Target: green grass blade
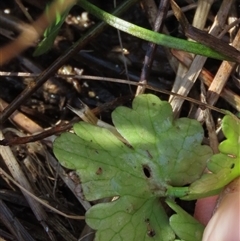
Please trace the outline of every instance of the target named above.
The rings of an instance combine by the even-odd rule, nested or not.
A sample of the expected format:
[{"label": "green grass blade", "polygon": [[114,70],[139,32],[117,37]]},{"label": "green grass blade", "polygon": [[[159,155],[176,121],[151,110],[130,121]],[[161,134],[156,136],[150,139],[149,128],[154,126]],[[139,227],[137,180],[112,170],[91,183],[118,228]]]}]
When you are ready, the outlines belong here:
[{"label": "green grass blade", "polygon": [[223,55],[209,47],[206,46],[199,43],[194,42],[181,39],[162,34],[143,28],[128,22],[112,15],[104,11],[92,4],[85,0],[79,0],[77,3],[87,11],[98,18],[112,26],[122,31],[147,41],[155,43],[167,47],[181,50],[204,56],[222,60],[231,60],[227,56]]}]

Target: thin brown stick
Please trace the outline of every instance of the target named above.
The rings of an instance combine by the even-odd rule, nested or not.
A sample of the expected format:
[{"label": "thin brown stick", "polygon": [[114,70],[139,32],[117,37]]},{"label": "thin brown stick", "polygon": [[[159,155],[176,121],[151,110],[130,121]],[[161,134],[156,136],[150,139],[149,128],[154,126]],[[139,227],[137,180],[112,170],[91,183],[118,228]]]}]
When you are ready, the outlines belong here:
[{"label": "thin brown stick", "polygon": [[[3,159],[13,178],[9,179],[10,180],[17,180],[19,184],[19,186],[24,187],[24,189],[28,190],[33,193],[33,190],[28,180],[24,174],[20,166],[12,152],[12,151],[9,146],[2,147],[4,146],[0,146],[0,151],[2,158]],[[37,202],[30,196],[25,192],[23,192],[23,196],[24,195],[37,219],[41,224],[43,226],[44,230],[48,230],[49,228],[47,224],[47,214],[40,204]],[[47,233],[51,239],[52,240],[56,240],[55,237],[52,232],[47,232]],[[1,130],[0,131],[0,139],[3,139],[3,134]],[[1,172],[4,173],[4,171],[0,169]]]},{"label": "thin brown stick", "polygon": [[[220,96],[224,99],[234,108],[238,111],[240,111],[240,96],[235,93],[228,88],[226,87],[224,87],[224,88],[220,94]],[[184,65],[189,68],[189,67],[191,64],[192,60],[192,56],[184,52],[176,50],[172,50],[173,55]],[[199,79],[204,82],[205,85],[210,86],[213,80],[214,76],[208,71],[204,68],[200,71]]]},{"label": "thin brown stick", "polygon": [[[202,56],[196,56],[193,60],[193,61],[189,69],[184,76],[184,77],[178,79],[178,83],[174,84],[173,90],[179,94],[183,95],[187,95],[191,89],[193,85],[197,79],[205,62],[207,58]],[[227,15],[229,11],[233,0],[223,0],[220,8],[216,16],[213,24],[209,32],[212,36],[213,35],[217,36],[221,30],[221,26],[224,26],[226,19]],[[175,117],[179,114],[183,101],[184,100],[174,97],[172,98],[171,99],[171,103],[174,113]]]},{"label": "thin brown stick", "polygon": [[8,62],[29,47],[34,45],[37,40],[43,33],[48,26],[54,21],[55,21],[56,17],[57,14],[61,14],[68,8],[73,5],[77,1],[73,0],[63,1],[60,5],[58,0],[55,0],[49,7],[47,12],[45,12],[35,21],[30,25],[31,24],[27,25],[26,26],[24,30],[15,40],[1,48],[0,49],[1,56],[0,57],[0,66],[7,63]]},{"label": "thin brown stick", "polygon": [[[236,63],[225,61],[223,61],[211,84],[208,90],[207,95],[207,102],[212,105],[214,105],[217,101],[219,98],[220,94],[222,91],[228,79],[236,65]],[[233,42],[233,44],[236,48],[240,49],[240,30],[239,30]],[[195,117],[200,121],[202,120],[203,116],[201,109],[198,109],[198,110],[196,113]]]},{"label": "thin brown stick", "polygon": [[[152,65],[154,57],[156,51],[157,45],[153,43],[149,43],[148,46],[145,56],[139,82],[143,85],[139,85],[136,91],[136,95],[138,95],[144,93],[145,89],[145,86],[147,82],[147,79],[149,75]],[[163,28],[163,21],[165,20],[169,6],[169,0],[162,0],[159,5],[159,9],[157,14],[157,18],[155,20],[153,30],[157,32],[162,32]]]},{"label": "thin brown stick", "polygon": [[[36,80],[36,84],[29,86],[4,110],[0,116],[0,125],[4,123],[11,114],[30,96],[48,80],[66,61],[71,57],[82,49],[85,45],[89,43],[90,40],[98,36],[107,26],[107,23],[101,22],[88,32],[73,45],[50,66],[43,72],[41,74]],[[117,16],[118,16],[131,7],[134,2],[132,1],[125,1],[112,13]],[[46,20],[41,25],[41,19],[36,21],[40,22],[39,31],[44,29],[42,25],[46,26]],[[64,1],[63,7],[68,3],[69,5],[69,1]],[[53,4],[52,11],[55,9]],[[13,48],[11,51],[16,52]],[[75,0],[71,0],[72,4]],[[28,35],[25,33],[25,37]],[[50,18],[51,19],[54,17]]]},{"label": "thin brown stick", "polygon": [[9,180],[22,190],[24,193],[28,195],[35,200],[44,206],[58,214],[67,218],[79,220],[84,220],[85,218],[85,216],[78,216],[68,215],[60,211],[49,205],[44,201],[37,197],[22,186],[18,183],[9,175],[1,168],[0,169],[0,175],[4,175]]},{"label": "thin brown stick", "polygon": [[176,17],[180,23],[184,31],[185,35],[189,38],[194,40],[207,46],[227,56],[230,56],[232,60],[236,61],[236,62],[240,63],[240,52],[235,48],[224,41],[206,32],[196,28],[190,25],[185,16],[179,7],[174,0],[171,0],[171,5],[173,10]]}]

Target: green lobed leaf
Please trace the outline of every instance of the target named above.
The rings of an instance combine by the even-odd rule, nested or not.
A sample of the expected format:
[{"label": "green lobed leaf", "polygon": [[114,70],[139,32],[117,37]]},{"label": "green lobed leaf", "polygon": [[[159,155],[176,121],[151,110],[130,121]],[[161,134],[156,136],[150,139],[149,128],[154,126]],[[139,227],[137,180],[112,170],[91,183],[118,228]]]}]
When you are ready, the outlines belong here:
[{"label": "green lobed leaf", "polygon": [[229,114],[224,117],[222,123],[222,130],[226,138],[227,139],[219,144],[219,149],[220,153],[213,155],[207,165],[208,168],[212,173],[205,174],[198,180],[192,183],[189,188],[189,194],[182,198],[186,200],[190,200],[213,195],[218,194],[222,189],[224,187],[237,177],[240,176],[240,120]]},{"label": "green lobed leaf", "polygon": [[143,156],[143,165],[147,162],[152,174],[154,182],[167,186],[182,186],[190,183],[199,178],[206,164],[206,160],[210,157],[212,152],[208,146],[203,146],[200,144],[203,138],[203,130],[201,126],[197,121],[186,118],[181,118],[174,121],[170,104],[168,102],[162,101],[157,97],[152,95],[142,95],[134,99],[131,109],[124,107],[117,108],[112,114],[113,122],[118,131],[131,145],[134,149],[134,152]]},{"label": "green lobed leaf", "polygon": [[186,241],[201,241],[202,239],[202,235],[205,227],[189,214],[174,202],[169,199],[165,202],[177,213],[170,217],[170,225],[177,235],[180,238]]},{"label": "green lobed leaf", "polygon": [[179,187],[189,184],[200,177],[206,165],[206,160],[213,154],[209,146],[202,146],[203,130],[201,126],[197,121],[185,118],[174,120],[170,104],[153,95],[148,94],[138,96],[133,100],[132,109],[125,107],[118,107],[112,114],[113,122],[118,132],[125,138],[129,145],[124,144],[108,130],[82,122],[74,125],[75,134],[67,133],[62,134],[54,143],[54,153],[62,165],[68,168],[76,170],[80,177],[83,193],[86,199],[90,201],[105,198],[118,197],[113,202],[97,204],[86,212],[86,221],[90,227],[97,230],[96,235],[96,240],[103,241],[118,240],[145,241],[149,240],[168,241],[174,240],[175,235],[169,224],[168,218],[162,206],[162,199],[166,196],[167,190],[173,186]]}]

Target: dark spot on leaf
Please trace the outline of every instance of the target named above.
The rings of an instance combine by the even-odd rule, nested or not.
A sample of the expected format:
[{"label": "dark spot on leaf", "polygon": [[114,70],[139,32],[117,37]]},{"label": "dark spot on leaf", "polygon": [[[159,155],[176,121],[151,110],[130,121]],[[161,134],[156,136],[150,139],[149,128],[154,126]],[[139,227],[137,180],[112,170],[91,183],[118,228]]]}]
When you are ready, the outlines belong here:
[{"label": "dark spot on leaf", "polygon": [[230,168],[233,169],[235,166],[235,164],[233,162]]},{"label": "dark spot on leaf", "polygon": [[147,233],[149,237],[154,237],[156,234],[154,230],[149,230]]},{"label": "dark spot on leaf", "polygon": [[103,171],[101,167],[99,167],[96,172],[97,175],[101,175]]},{"label": "dark spot on leaf", "polygon": [[143,166],[143,171],[145,176],[148,178],[152,177],[151,176],[151,170],[148,165],[143,165],[142,168]]},{"label": "dark spot on leaf", "polygon": [[145,218],[145,221],[147,225],[147,235],[150,237],[154,237],[156,234],[154,230],[152,228],[150,224],[150,221],[148,217],[146,220]]}]

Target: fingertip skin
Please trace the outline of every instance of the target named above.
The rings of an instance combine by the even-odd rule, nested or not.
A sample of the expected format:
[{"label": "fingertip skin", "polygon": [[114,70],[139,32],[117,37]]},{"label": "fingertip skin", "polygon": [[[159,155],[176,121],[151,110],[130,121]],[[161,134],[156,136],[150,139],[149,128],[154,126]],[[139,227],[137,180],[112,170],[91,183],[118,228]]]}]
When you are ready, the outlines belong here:
[{"label": "fingertip skin", "polygon": [[220,197],[217,210],[216,211],[205,228],[202,241],[240,241],[240,178],[237,178],[225,188]]},{"label": "fingertip skin", "polygon": [[215,208],[218,197],[217,194],[216,196],[206,197],[207,198],[198,199],[195,206],[194,217],[201,223],[206,226],[209,221],[211,218],[213,214],[213,212]]}]

